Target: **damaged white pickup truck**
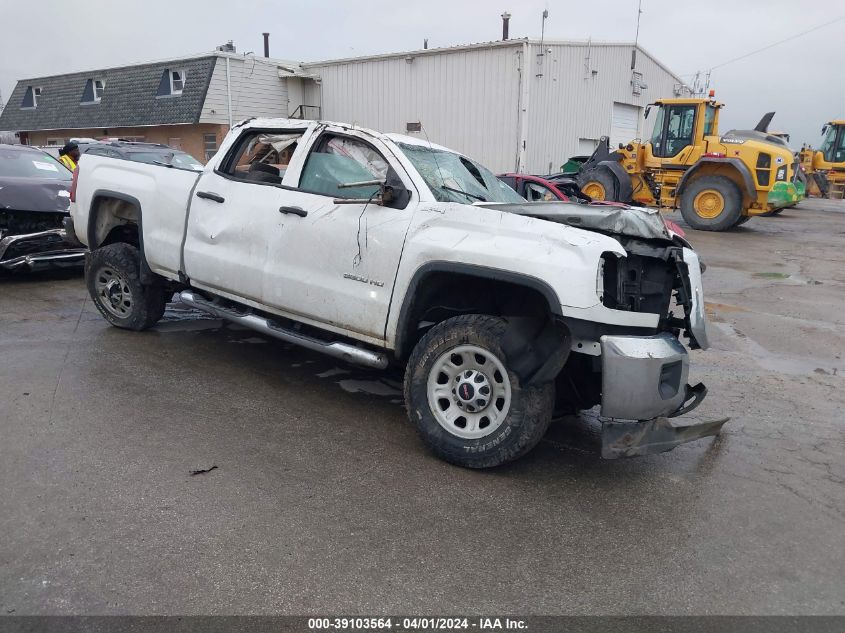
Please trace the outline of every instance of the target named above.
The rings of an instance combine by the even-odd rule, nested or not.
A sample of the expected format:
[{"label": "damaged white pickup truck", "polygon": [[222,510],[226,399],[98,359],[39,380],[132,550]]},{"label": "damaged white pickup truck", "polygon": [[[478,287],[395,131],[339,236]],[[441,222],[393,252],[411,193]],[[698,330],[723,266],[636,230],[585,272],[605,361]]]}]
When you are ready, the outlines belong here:
[{"label": "damaged white pickup truck", "polygon": [[87,156],[73,184],[73,229],[89,249],[85,279],[96,306],[112,325],[133,330],[150,329],[163,315],[166,301],[176,291],[184,303],[265,334],[368,367],[405,366],[404,390],[408,413],[426,444],[444,460],[472,468],[492,467],[525,454],[540,441],[556,411],[601,407],[603,455],[608,458],[665,451],[685,441],[719,432],[720,423],[677,426],[666,419],[693,409],[707,393],[703,385],[688,386],[688,354],[679,339],[683,331],[690,348],[707,348],[700,261],[686,242],[668,229],[658,212],[644,209],[569,203],[528,203],[479,164],[451,150],[415,139],[336,123],[254,118],[234,127],[203,172],[97,156]]}]

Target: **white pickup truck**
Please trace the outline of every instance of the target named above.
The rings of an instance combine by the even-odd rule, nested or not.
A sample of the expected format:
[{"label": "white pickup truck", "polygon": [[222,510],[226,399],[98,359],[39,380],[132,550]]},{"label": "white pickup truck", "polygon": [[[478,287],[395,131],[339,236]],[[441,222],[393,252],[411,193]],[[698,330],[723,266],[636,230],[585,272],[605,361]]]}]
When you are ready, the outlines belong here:
[{"label": "white pickup truck", "polygon": [[163,316],[166,301],[178,291],[181,302],[271,336],[372,368],[405,366],[404,391],[409,416],[429,448],[446,461],[473,468],[492,467],[525,454],[541,439],[556,411],[601,407],[603,455],[608,458],[665,451],[685,441],[717,433],[721,423],[677,425],[667,420],[696,406],[707,392],[703,385],[688,386],[688,354],[679,340],[683,332],[690,348],[707,348],[700,259],[683,239],[668,229],[659,212],[638,208],[570,203],[528,203],[481,165],[455,151],[416,139],[337,123],[278,119],[251,119],[235,126],[202,172],[89,155],[74,178],[72,192],[73,229],[88,249],[85,280],[96,307],[113,326],[135,330],[150,328]]}]

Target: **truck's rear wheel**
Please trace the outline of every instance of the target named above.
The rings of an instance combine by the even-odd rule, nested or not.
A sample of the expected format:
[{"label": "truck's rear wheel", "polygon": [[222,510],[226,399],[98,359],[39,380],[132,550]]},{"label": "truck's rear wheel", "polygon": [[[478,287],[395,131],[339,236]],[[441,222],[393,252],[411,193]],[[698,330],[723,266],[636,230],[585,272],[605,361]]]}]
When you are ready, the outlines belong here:
[{"label": "truck's rear wheel", "polygon": [[140,280],[140,253],[135,246],[125,243],[114,243],[94,250],[87,256],[85,270],[86,284],[93,302],[102,315],[114,326],[137,331],[148,329],[162,317],[166,304],[165,290],[160,286],[142,284]]},{"label": "truck's rear wheel", "polygon": [[578,176],[577,181],[582,193],[595,201],[617,201],[617,184],[612,174],[607,169],[597,168]]},{"label": "truck's rear wheel", "polygon": [[416,346],[408,362],[404,387],[409,416],[427,445],[441,458],[449,462],[471,468],[493,467],[520,457],[536,445],[548,429],[554,406],[554,386],[550,383],[526,387],[521,386],[518,378],[509,368],[501,345],[508,323],[502,318],[483,315],[464,315],[449,319],[433,327]]},{"label": "truck's rear wheel", "polygon": [[684,219],[693,229],[708,231],[722,231],[732,228],[742,219],[742,195],[737,185],[726,176],[703,176],[696,179],[685,188],[681,200],[681,212]]}]

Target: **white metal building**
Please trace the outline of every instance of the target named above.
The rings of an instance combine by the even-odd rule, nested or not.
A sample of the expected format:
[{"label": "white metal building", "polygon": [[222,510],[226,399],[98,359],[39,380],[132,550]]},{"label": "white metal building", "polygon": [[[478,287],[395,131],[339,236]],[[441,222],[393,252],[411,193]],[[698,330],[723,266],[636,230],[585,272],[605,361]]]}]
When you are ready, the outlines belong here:
[{"label": "white metal building", "polygon": [[610,137],[611,143],[626,142],[645,133],[643,117],[644,106],[655,99],[678,96],[687,90],[682,80],[639,46],[631,70],[634,44],[519,40],[508,40],[488,43],[302,64],[302,70],[318,80],[303,85],[303,103],[320,106],[322,119],[350,122],[382,131],[410,133],[453,148],[475,158],[494,171],[555,172],[571,155],[589,154],[602,134]]}]

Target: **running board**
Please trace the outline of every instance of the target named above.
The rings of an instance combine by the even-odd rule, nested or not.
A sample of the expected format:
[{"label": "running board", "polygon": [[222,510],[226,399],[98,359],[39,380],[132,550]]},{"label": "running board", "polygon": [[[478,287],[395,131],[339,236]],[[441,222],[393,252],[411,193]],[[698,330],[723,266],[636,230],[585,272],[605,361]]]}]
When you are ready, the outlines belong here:
[{"label": "running board", "polygon": [[386,354],[363,349],[350,344],[339,342],[326,342],[276,325],[273,321],[250,312],[239,312],[216,304],[187,289],[179,293],[180,300],[189,306],[286,342],[341,359],[350,363],[384,370],[388,365],[388,358]]}]

